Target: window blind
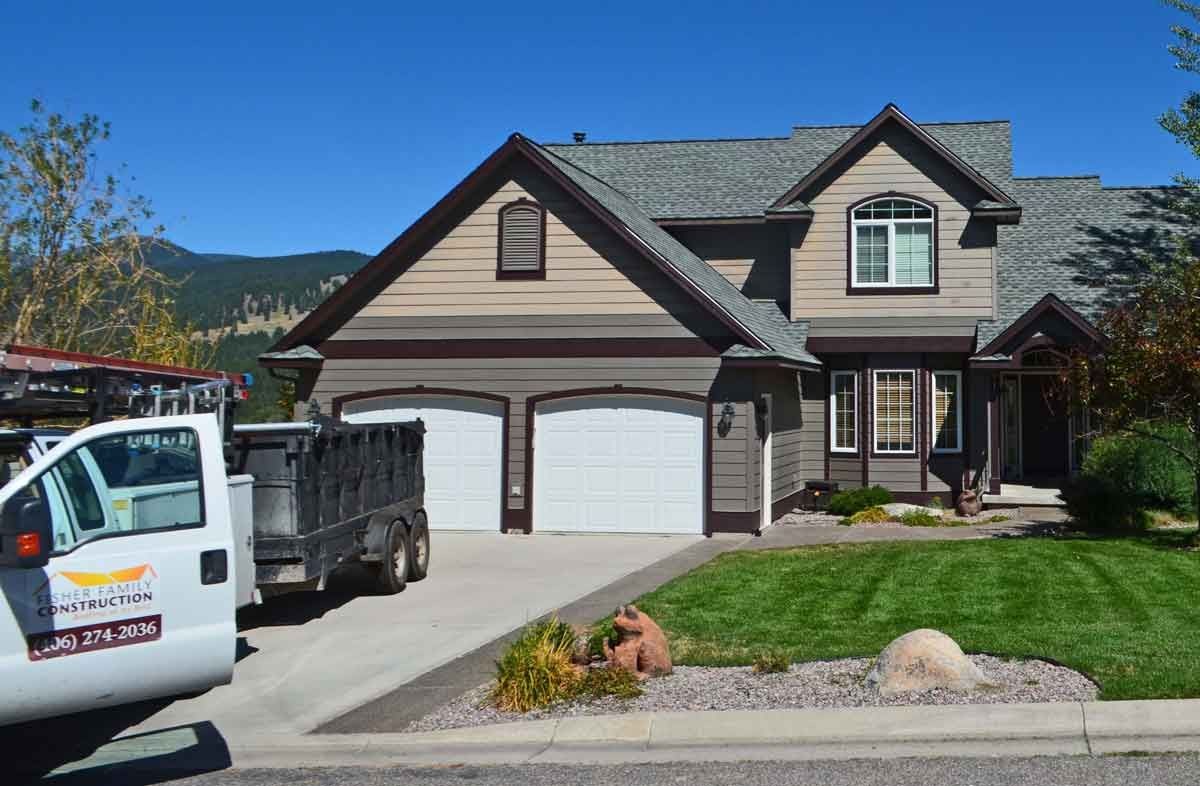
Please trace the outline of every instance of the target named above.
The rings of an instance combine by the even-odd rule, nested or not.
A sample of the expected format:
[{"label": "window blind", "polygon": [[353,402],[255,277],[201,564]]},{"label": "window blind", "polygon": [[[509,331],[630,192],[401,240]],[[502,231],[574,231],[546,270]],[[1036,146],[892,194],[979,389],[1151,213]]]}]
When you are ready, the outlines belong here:
[{"label": "window blind", "polygon": [[911,452],[915,450],[914,425],[914,387],[915,373],[911,371],[875,372],[874,394],[875,398],[875,448],[877,452]]},{"label": "window blind", "polygon": [[932,224],[901,224],[895,224],[895,282],[896,286],[915,285],[933,285],[932,269]]},{"label": "window blind", "polygon": [[959,396],[960,376],[954,373],[934,372],[933,409],[934,449],[942,451],[956,451],[961,449],[959,442],[960,425]]}]

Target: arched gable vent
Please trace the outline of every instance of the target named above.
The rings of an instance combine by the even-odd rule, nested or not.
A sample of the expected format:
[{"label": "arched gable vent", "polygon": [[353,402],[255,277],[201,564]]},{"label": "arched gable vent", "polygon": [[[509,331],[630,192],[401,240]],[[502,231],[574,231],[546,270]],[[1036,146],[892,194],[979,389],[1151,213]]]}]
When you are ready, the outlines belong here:
[{"label": "arched gable vent", "polygon": [[499,214],[497,278],[544,278],[545,248],[545,210],[541,205],[526,199],[521,199],[501,207]]}]

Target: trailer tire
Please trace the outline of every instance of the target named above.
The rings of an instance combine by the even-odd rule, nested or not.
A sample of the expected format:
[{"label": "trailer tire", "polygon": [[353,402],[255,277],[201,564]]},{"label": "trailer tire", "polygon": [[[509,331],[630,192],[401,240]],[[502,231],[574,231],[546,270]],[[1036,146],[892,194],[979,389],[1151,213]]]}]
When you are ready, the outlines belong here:
[{"label": "trailer tire", "polygon": [[408,530],[403,521],[397,520],[389,524],[384,542],[385,548],[382,561],[378,567],[378,587],[383,594],[397,594],[405,588],[408,569],[410,546]]},{"label": "trailer tire", "polygon": [[411,527],[409,543],[410,547],[408,552],[409,560],[407,580],[413,582],[423,580],[427,575],[430,556],[430,533],[426,516],[422,510],[415,515],[413,526]]}]

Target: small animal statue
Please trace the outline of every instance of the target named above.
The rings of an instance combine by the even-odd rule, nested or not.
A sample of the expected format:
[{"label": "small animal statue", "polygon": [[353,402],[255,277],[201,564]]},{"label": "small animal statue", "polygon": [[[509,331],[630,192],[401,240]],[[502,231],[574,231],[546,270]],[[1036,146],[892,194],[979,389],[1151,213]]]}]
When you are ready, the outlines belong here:
[{"label": "small animal statue", "polygon": [[967,489],[960,493],[956,502],[956,511],[959,516],[975,516],[979,514],[982,508],[982,504],[976,491]]},{"label": "small animal statue", "polygon": [[666,639],[660,627],[649,617],[632,605],[617,608],[613,622],[618,638],[616,646],[611,648],[608,642],[604,642],[604,655],[610,665],[633,671],[639,679],[671,674],[673,668]]}]

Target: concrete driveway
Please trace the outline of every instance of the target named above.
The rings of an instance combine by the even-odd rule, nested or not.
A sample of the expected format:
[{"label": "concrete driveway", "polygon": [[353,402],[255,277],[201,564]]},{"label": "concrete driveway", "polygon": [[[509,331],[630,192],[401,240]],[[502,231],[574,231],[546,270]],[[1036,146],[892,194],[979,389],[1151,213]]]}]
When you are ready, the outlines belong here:
[{"label": "concrete driveway", "polygon": [[209,721],[227,740],[245,732],[304,733],[528,622],[700,541],[700,536],[536,535],[526,536],[479,533],[434,533],[429,577],[394,596],[358,595],[362,579],[349,576],[323,593],[305,593],[271,599],[261,607],[249,609],[242,620],[244,642],[232,685],[216,688],[196,698],[175,701],[135,726],[130,732],[149,731]]}]

